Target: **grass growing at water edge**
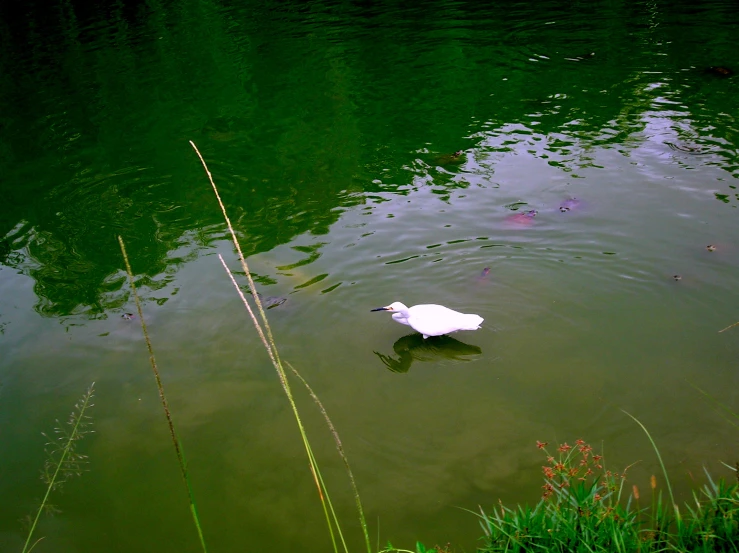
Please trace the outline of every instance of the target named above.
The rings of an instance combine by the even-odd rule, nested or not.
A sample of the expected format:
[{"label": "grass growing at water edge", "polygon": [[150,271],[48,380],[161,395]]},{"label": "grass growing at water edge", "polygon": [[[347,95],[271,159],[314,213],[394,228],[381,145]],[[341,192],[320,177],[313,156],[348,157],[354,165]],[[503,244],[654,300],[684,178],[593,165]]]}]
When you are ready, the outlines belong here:
[{"label": "grass growing at water edge", "polygon": [[546,463],[542,468],[544,479],[542,498],[534,507],[524,506],[509,508],[500,504],[490,512],[479,515],[484,534],[485,545],[480,549],[481,553],[540,551],[544,552],[624,552],[698,551],[703,552],[730,551],[739,552],[739,488],[736,483],[728,484],[722,480],[715,482],[706,471],[708,483],[681,508],[674,501],[671,487],[666,479],[670,503],[663,502],[662,492],[658,490],[656,477],[650,478],[651,500],[642,508],[638,486],[626,486],[627,467],[621,474],[607,470],[603,456],[595,453],[589,444],[579,439],[574,446],[561,443],[552,454],[547,449],[547,443],[538,442],[537,446],[546,454]]},{"label": "grass growing at water edge", "polygon": [[47,458],[42,471],[42,479],[47,485],[46,492],[34,517],[31,521],[29,529],[22,553],[26,553],[32,550],[41,538],[32,544],[30,544],[42,512],[52,509],[49,499],[52,492],[59,489],[66,481],[75,476],[80,476],[87,462],[87,456],[76,452],[76,444],[88,434],[92,432],[89,427],[91,423],[91,419],[86,413],[89,408],[93,406],[92,402],[94,387],[94,381],[76,404],[65,426],[57,420],[57,425],[53,431],[56,436],[52,437],[44,434],[48,441],[46,447]]}]

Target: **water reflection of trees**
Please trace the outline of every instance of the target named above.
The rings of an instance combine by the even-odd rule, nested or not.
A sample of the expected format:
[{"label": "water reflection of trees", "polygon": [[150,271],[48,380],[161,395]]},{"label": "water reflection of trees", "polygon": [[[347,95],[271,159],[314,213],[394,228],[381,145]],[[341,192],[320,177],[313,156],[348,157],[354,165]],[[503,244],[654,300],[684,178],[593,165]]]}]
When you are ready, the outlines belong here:
[{"label": "water reflection of trees", "polygon": [[340,215],[336,208],[362,202],[362,194],[407,187],[410,172],[428,174],[441,192],[465,185],[456,177],[465,167],[440,170],[417,162],[423,149],[444,154],[460,149],[485,155],[524,150],[568,172],[591,163],[594,147],[633,148],[645,126],[645,113],[666,110],[660,99],[680,108],[661,113],[677,133],[698,144],[711,140],[728,171],[737,166],[736,123],[732,114],[736,85],[730,80],[708,79],[695,68],[721,63],[734,50],[732,18],[719,4],[690,8],[693,26],[678,25],[686,6],[616,2],[496,5],[439,1],[420,7],[389,1],[371,5],[327,3],[313,10],[294,2],[268,9],[225,3],[142,4],[62,2],[28,8],[27,14],[0,8],[1,68],[0,99],[14,110],[0,115],[0,239],[0,261],[33,276],[43,314],[100,313],[121,302],[116,234],[125,236],[134,258],[134,269],[160,287],[187,255],[223,237],[222,223],[200,169],[186,142],[195,138],[209,162],[241,234],[248,236],[251,252],[266,251],[303,233],[325,234]]}]

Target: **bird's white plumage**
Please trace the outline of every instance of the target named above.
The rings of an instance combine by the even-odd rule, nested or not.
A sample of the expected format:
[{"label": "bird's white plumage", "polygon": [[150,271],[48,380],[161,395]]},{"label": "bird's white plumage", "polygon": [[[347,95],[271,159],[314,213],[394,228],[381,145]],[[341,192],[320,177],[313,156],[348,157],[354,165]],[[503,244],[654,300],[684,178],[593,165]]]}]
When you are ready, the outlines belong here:
[{"label": "bird's white plumage", "polygon": [[409,308],[399,302],[394,302],[388,306],[380,309],[392,312],[392,318],[399,323],[407,325],[422,334],[424,338],[443,335],[459,330],[474,330],[479,328],[484,319],[477,314],[464,314],[436,304],[419,304]]}]

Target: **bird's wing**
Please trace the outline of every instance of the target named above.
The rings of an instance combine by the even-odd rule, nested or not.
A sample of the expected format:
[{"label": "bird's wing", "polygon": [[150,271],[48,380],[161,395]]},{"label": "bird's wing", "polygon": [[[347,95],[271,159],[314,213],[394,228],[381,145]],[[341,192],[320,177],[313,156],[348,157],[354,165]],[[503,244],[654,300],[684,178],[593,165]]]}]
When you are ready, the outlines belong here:
[{"label": "bird's wing", "polygon": [[427,304],[421,304],[411,308],[408,323],[412,328],[423,335],[432,336],[443,335],[458,329],[453,323],[455,319],[460,313],[439,305]]},{"label": "bird's wing", "polygon": [[469,314],[464,314],[439,305],[427,304],[423,304],[411,308],[408,323],[413,329],[422,334],[430,336],[436,336],[450,333],[459,330],[472,330],[478,328],[483,319],[477,315]]}]

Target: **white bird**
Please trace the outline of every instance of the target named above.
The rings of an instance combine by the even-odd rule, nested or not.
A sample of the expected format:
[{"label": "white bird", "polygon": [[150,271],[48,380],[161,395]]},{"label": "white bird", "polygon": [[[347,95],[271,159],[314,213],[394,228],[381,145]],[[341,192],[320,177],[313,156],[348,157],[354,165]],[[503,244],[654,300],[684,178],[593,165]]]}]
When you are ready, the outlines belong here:
[{"label": "white bird", "polygon": [[424,339],[430,336],[441,336],[459,330],[474,330],[479,328],[484,319],[477,314],[464,314],[436,304],[422,304],[413,306],[409,308],[399,302],[395,302],[387,306],[370,310],[373,311],[390,311],[394,320],[402,324],[407,325],[423,335]]}]

